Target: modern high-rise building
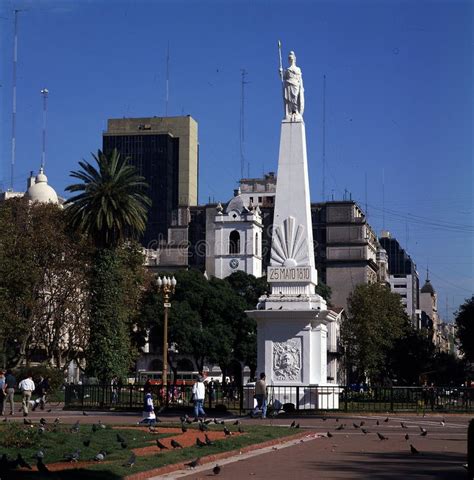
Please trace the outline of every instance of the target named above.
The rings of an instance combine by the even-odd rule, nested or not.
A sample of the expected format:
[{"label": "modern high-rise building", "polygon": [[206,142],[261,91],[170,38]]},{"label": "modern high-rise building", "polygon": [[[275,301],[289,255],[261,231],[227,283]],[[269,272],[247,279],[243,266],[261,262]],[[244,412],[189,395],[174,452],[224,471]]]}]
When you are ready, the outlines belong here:
[{"label": "modern high-rise building", "polygon": [[420,302],[419,295],[419,276],[416,269],[416,265],[412,259],[400,245],[398,241],[387,231],[383,231],[379,241],[387,253],[388,257],[388,263],[390,275],[389,279],[392,292],[399,294],[405,307],[406,312],[416,328],[420,328],[419,309]]},{"label": "modern high-rise building", "polygon": [[155,248],[168,241],[168,230],[178,215],[178,208],[196,205],[198,200],[198,124],[190,115],[179,117],[161,117],[109,119],[107,129],[103,134],[103,150],[107,155],[115,148],[132,163],[150,186],[148,194],[153,202],[148,215],[147,228],[141,241],[144,246]]}]

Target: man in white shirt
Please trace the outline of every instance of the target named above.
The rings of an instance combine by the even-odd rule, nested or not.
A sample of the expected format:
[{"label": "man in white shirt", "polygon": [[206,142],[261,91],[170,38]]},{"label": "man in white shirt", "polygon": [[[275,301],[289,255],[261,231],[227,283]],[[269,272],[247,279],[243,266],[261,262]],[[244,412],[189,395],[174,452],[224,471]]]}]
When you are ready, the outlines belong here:
[{"label": "man in white shirt", "polygon": [[205,397],[205,393],[204,378],[201,376],[199,376],[197,382],[193,385],[192,392],[194,404],[194,413],[196,420],[200,416],[205,417],[205,412],[203,408],[203,405]]},{"label": "man in white shirt", "polygon": [[19,385],[19,388],[23,395],[22,400],[23,412],[23,416],[28,416],[29,410],[29,403],[31,399],[32,394],[35,389],[35,385],[32,379],[32,375],[29,373],[28,377],[21,381]]}]

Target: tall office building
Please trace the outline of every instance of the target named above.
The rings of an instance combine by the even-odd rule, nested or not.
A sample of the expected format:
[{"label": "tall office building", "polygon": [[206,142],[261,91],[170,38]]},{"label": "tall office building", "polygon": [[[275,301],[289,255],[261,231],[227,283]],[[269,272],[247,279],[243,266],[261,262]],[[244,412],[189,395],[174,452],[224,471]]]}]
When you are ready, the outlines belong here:
[{"label": "tall office building", "polygon": [[407,314],[416,328],[420,328],[419,309],[420,302],[419,295],[419,276],[414,262],[411,258],[401,246],[397,240],[391,236],[390,232],[386,231],[382,231],[382,235],[378,240],[387,253],[388,257],[389,280],[391,291],[400,295]]},{"label": "tall office building", "polygon": [[198,198],[198,124],[190,115],[181,117],[164,117],[109,119],[107,131],[103,133],[103,150],[107,155],[115,148],[133,164],[145,179],[151,189],[147,192],[153,202],[148,214],[147,227],[141,242],[144,246],[156,248],[168,240],[168,229],[177,218],[178,208],[196,205]]}]

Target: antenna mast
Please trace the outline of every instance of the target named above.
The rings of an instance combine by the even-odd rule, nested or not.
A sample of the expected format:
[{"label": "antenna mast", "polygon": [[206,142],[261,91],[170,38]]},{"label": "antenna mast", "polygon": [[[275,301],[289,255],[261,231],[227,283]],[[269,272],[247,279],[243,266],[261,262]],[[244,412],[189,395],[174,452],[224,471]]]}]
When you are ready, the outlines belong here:
[{"label": "antenna mast", "polygon": [[46,125],[47,103],[47,99],[49,94],[49,90],[45,88],[44,87],[41,91],[41,92],[43,99],[43,120],[42,143],[42,152],[41,167],[44,171],[45,164],[46,154]]},{"label": "antenna mast", "polygon": [[326,74],[323,77],[323,147],[322,158],[323,162],[322,183],[322,201],[325,202],[325,193],[326,185],[325,187],[326,155]]},{"label": "antenna mast", "polygon": [[[248,82],[245,81],[245,78],[248,72],[244,69],[241,69],[241,96],[240,119],[240,127],[239,138],[240,151],[241,169],[241,178],[244,178],[245,158],[244,153],[245,131],[245,86]],[[249,164],[248,169],[249,171]]]},{"label": "antenna mast", "polygon": [[14,10],[14,36],[13,59],[13,95],[12,118],[12,140],[11,163],[11,169],[10,190],[13,191],[14,171],[15,162],[16,158],[16,81],[18,42],[18,12],[21,10]]},{"label": "antenna mast", "polygon": [[168,43],[167,53],[166,64],[166,96],[165,113],[165,117],[169,116],[168,115],[169,95],[169,62],[170,58],[169,53],[170,49],[169,46],[169,40]]},{"label": "antenna mast", "polygon": [[385,176],[384,169],[382,169],[382,205],[383,223],[383,230],[385,230]]}]

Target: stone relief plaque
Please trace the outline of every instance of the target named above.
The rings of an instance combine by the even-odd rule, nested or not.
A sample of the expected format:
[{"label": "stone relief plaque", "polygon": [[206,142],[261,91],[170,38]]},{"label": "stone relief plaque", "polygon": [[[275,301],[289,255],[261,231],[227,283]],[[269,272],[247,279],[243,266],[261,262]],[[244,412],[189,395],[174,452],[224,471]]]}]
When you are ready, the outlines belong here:
[{"label": "stone relief plaque", "polygon": [[301,339],[291,339],[285,342],[273,342],[273,371],[275,379],[281,381],[301,381]]}]

